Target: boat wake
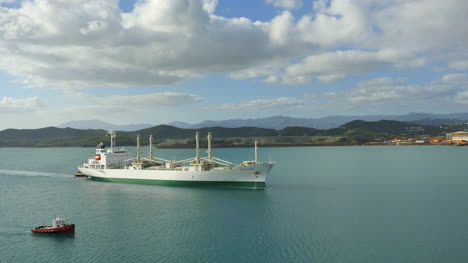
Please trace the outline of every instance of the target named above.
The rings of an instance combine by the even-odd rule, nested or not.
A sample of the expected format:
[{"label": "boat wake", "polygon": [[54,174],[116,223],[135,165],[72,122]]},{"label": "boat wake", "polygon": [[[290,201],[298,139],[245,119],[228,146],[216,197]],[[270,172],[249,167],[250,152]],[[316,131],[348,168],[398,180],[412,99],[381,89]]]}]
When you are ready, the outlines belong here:
[{"label": "boat wake", "polygon": [[34,177],[32,176],[46,177],[67,178],[67,177],[71,178],[72,176],[69,174],[58,173],[50,172],[29,171],[17,170],[6,170],[0,169],[0,175],[20,176],[27,176]]}]

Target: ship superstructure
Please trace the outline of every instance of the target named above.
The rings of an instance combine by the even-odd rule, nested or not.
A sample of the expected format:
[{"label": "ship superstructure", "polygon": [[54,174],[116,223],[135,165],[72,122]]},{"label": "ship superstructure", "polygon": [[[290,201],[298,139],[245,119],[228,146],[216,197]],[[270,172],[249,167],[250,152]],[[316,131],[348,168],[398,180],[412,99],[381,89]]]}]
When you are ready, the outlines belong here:
[{"label": "ship superstructure", "polygon": [[140,152],[140,136],[137,134],[137,155],[134,159],[126,149],[115,147],[115,140],[116,134],[113,132],[109,132],[111,139],[111,148],[108,150],[102,142],[97,147],[95,157],[89,159],[78,168],[82,173],[94,180],[133,183],[168,185],[203,186],[231,188],[241,188],[264,189],[266,177],[275,163],[272,162],[259,163],[257,159],[258,147],[255,141],[255,160],[247,161],[237,164],[217,158],[212,155],[211,140],[213,136],[209,132],[207,137],[208,143],[207,156],[201,158],[199,144],[199,133],[197,132],[195,136],[196,142],[195,153],[195,157],[183,160],[167,160],[153,155],[153,138],[150,134],[149,141],[149,156],[142,158]]}]

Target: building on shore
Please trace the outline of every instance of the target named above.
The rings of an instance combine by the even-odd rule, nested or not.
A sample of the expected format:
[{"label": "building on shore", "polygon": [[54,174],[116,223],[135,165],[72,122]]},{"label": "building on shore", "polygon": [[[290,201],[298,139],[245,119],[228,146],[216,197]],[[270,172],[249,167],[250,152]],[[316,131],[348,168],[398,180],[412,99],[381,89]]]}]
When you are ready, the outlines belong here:
[{"label": "building on shore", "polygon": [[430,141],[430,143],[440,143],[446,138],[444,137],[429,137],[430,138],[426,139]]},{"label": "building on shore", "polygon": [[414,143],[419,144],[427,144],[431,142],[428,140],[415,140]]},{"label": "building on shore", "polygon": [[468,144],[468,131],[458,131],[460,132],[448,133],[446,135],[446,139],[451,141],[455,144]]},{"label": "building on shore", "polygon": [[408,143],[408,138],[403,136],[398,136],[394,138],[394,140],[393,138],[391,142],[394,144],[404,143]]}]

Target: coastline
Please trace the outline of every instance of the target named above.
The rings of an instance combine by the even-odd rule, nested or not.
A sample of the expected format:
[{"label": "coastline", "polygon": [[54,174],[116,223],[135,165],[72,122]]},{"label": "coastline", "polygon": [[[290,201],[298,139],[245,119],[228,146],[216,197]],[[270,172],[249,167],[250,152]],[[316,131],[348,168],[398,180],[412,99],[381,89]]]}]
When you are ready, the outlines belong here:
[{"label": "coastline", "polygon": [[[401,144],[375,143],[322,143],[318,144],[306,143],[292,143],[288,144],[282,143],[283,144],[265,143],[267,144],[258,143],[258,147],[266,148],[270,148],[301,147],[329,147],[352,146],[454,146],[464,146],[462,145],[451,144],[429,143],[421,144],[417,143],[409,144]],[[63,146],[51,145],[49,146],[0,146],[0,148],[38,148],[36,149],[45,148],[90,148],[94,146],[75,146],[69,145]],[[153,147],[156,149],[190,149],[195,148],[195,145],[189,144],[173,144],[169,145],[167,144],[157,145],[157,144]],[[250,144],[216,144],[212,145],[212,148],[250,148],[254,147]],[[123,147],[134,147],[137,145],[120,145]],[[200,145],[201,150],[208,147],[205,145]]]},{"label": "coastline", "polygon": [[[454,146],[456,145],[444,144],[403,144],[399,145],[393,144],[258,144],[258,147],[266,148],[275,147],[326,147],[349,146]],[[191,149],[195,147],[191,145],[173,145],[171,146],[167,146],[157,147],[157,149]],[[227,145],[217,146],[215,145],[211,148],[251,148],[251,145]]]}]

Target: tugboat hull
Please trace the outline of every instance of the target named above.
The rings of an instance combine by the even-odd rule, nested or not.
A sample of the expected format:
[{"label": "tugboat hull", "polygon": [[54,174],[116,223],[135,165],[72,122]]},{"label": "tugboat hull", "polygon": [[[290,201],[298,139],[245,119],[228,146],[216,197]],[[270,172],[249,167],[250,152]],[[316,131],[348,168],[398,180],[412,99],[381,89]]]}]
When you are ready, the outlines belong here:
[{"label": "tugboat hull", "polygon": [[33,233],[48,234],[57,234],[74,233],[75,231],[75,224],[71,224],[61,227],[57,227],[55,228],[51,226],[40,226],[31,230]]}]

